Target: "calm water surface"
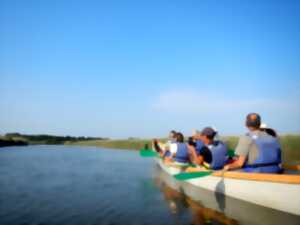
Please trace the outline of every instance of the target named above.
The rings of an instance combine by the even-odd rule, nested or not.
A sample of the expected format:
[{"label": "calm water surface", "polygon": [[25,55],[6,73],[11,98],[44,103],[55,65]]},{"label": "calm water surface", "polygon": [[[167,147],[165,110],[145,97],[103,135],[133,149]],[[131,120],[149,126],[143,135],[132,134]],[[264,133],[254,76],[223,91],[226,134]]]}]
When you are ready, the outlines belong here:
[{"label": "calm water surface", "polygon": [[[122,150],[109,150],[90,147],[56,146],[29,146],[27,147],[12,147],[0,149],[0,225],[29,225],[72,224],[111,225],[174,224],[178,225],[201,224],[274,224],[270,215],[275,215],[276,220],[280,222],[284,221],[288,224],[300,224],[299,218],[291,215],[271,211],[266,209],[264,221],[257,221],[244,216],[239,221],[240,215],[225,215],[219,210],[206,207],[205,202],[201,203],[193,201],[171,187],[166,180],[170,178],[158,169],[153,160],[139,157],[138,152]],[[227,204],[245,204],[230,199]],[[261,206],[258,211],[265,210]],[[207,197],[210,193],[203,193]]]}]

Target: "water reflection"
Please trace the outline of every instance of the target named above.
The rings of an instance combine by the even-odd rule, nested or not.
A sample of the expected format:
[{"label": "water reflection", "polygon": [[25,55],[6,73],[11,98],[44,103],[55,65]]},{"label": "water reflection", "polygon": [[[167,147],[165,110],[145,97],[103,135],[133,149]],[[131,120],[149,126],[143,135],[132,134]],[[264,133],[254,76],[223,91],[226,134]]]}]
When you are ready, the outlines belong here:
[{"label": "water reflection", "polygon": [[[223,178],[217,185],[215,193],[198,187],[185,182],[178,181],[164,171],[157,165],[154,172],[156,186],[161,190],[165,199],[169,206],[171,212],[175,215],[180,215],[188,211],[192,216],[191,224],[233,224],[256,225],[264,224],[265,225],[280,225],[284,224],[295,225],[299,225],[300,217],[295,215],[253,204],[226,196],[217,192],[218,191],[225,191],[225,186]],[[193,196],[193,200],[186,196]]]},{"label": "water reflection", "polygon": [[[216,224],[233,225],[237,225],[238,223],[237,221],[231,218],[226,217],[223,213],[217,211],[206,207],[200,203],[194,201],[185,195],[183,190],[177,191],[167,185],[161,177],[157,176],[155,179],[155,184],[160,190],[163,194],[164,198],[168,205],[171,213],[175,215],[179,215],[189,210],[192,216],[192,220],[190,224],[195,225]],[[225,208],[225,199],[223,194],[223,197],[219,195],[215,197],[220,201],[223,209]],[[224,183],[220,182],[220,189]]]},{"label": "water reflection", "polygon": [[214,192],[216,200],[218,204],[219,209],[224,213],[226,206],[226,199],[224,194],[221,193],[226,193],[225,190],[226,192],[225,188],[224,179],[223,177],[220,182],[217,184],[215,194]]}]

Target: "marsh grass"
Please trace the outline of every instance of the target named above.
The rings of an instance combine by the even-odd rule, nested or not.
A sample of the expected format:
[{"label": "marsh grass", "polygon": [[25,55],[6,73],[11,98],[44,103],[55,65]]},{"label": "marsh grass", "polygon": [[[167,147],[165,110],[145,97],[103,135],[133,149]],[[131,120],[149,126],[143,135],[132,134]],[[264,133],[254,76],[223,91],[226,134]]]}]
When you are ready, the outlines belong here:
[{"label": "marsh grass", "polygon": [[[138,150],[144,148],[145,144],[148,144],[151,148],[151,140],[147,139],[129,139],[127,140],[98,140],[86,141],[66,142],[65,144],[79,145],[84,146],[94,146],[107,148],[126,149]],[[300,163],[300,135],[285,135],[280,137],[281,144],[283,153],[283,163]],[[235,149],[238,142],[239,137],[235,136],[229,136],[221,138],[227,145],[229,149]]]}]

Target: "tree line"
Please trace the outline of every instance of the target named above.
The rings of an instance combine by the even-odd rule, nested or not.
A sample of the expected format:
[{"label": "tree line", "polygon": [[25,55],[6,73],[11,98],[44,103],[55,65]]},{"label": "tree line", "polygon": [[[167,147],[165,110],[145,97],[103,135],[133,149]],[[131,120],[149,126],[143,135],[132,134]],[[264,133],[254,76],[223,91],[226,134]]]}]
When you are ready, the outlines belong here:
[{"label": "tree line", "polygon": [[87,137],[81,136],[77,137],[71,136],[63,136],[49,135],[45,134],[31,135],[16,133],[8,133],[6,134],[5,135],[5,139],[10,140],[21,140],[26,141],[30,144],[63,144],[66,142],[86,141],[93,140],[108,140],[108,138],[94,137]]}]

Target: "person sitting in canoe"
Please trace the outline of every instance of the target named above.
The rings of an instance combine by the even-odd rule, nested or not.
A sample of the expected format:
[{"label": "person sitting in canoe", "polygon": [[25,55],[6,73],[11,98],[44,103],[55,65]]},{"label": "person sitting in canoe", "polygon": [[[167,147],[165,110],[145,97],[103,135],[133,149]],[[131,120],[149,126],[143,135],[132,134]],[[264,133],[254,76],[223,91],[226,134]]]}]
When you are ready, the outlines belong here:
[{"label": "person sitting in canoe", "polygon": [[[196,150],[197,154],[197,157],[196,164],[201,165],[205,167],[210,169],[217,170],[223,169],[223,165],[224,166],[227,159],[227,148],[225,144],[221,141],[217,141],[214,139],[217,133],[214,129],[210,127],[207,127],[197,134],[200,140],[202,141],[203,145],[199,150]],[[196,168],[188,168],[189,172],[202,170],[202,168]]]},{"label": "person sitting in canoe", "polygon": [[193,162],[196,157],[196,154],[195,149],[186,143],[184,141],[184,137],[182,133],[178,132],[176,135],[176,143],[173,143],[170,147],[170,155],[169,155],[165,157],[165,161],[166,163],[173,162],[184,163],[188,163]]},{"label": "person sitting in canoe", "polygon": [[176,136],[177,132],[173,130],[169,133],[167,142],[164,144],[160,142],[156,139],[153,140],[153,145],[154,149],[158,152],[161,157],[163,157],[170,156],[171,152],[170,153],[171,148],[173,152],[176,152],[177,145],[176,144]]},{"label": "person sitting in canoe", "polygon": [[229,164],[224,167],[225,170],[237,169],[242,168],[244,172],[267,173],[281,173],[281,149],[280,144],[277,138],[265,132],[260,129],[261,123],[261,118],[259,114],[255,113],[249,113],[246,118],[246,126],[250,132],[240,138],[237,146],[235,151],[238,156],[237,160]]},{"label": "person sitting in canoe", "polygon": [[196,151],[197,155],[200,155],[201,151],[205,145],[203,141],[202,140],[201,132],[195,129],[192,132],[192,136],[190,140],[189,139],[189,144],[194,146]]}]

